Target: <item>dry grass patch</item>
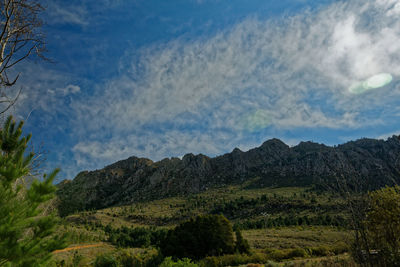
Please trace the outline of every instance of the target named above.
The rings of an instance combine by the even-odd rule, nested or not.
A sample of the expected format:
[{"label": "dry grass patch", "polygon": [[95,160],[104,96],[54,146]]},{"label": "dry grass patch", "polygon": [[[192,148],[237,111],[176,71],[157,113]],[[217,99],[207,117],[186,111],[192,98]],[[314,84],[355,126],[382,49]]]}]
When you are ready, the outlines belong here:
[{"label": "dry grass patch", "polygon": [[331,246],[341,242],[348,242],[351,238],[351,232],[333,227],[315,226],[298,226],[294,227],[287,227],[266,229],[248,230],[242,230],[243,237],[247,239],[251,247],[257,249],[275,249],[298,248],[314,247],[326,245]]}]

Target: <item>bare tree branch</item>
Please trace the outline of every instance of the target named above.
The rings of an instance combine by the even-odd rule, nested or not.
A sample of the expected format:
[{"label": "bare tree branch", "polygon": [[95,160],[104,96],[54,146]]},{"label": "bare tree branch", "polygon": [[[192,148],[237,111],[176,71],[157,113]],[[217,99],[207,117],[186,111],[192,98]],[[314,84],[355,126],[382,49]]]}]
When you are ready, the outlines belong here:
[{"label": "bare tree branch", "polygon": [[45,36],[42,30],[43,23],[39,16],[44,9],[38,0],[1,0],[0,3],[0,114],[6,112],[17,100],[21,91],[20,89],[16,97],[8,97],[12,93],[6,92],[8,88],[14,86],[19,77],[19,73],[13,78],[9,79],[7,72],[11,70],[14,66],[28,58],[35,56],[41,59],[48,59],[43,55],[46,50]]}]

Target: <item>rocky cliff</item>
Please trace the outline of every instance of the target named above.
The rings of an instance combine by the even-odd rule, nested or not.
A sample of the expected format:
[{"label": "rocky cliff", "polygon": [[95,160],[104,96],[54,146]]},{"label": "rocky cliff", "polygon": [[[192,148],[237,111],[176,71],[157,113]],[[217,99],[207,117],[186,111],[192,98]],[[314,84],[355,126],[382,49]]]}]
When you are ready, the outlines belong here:
[{"label": "rocky cliff", "polygon": [[250,186],[258,187],[269,186],[307,186],[319,184],[335,183],[339,178],[366,185],[370,188],[374,188],[400,181],[400,140],[398,136],[394,136],[386,141],[370,139],[361,139],[333,147],[311,142],[302,142],[296,146],[290,147],[278,139],[268,140],[259,147],[243,152],[236,148],[230,153],[213,158],[202,155],[187,154],[181,159],[177,158],[165,159],[158,162],[153,162],[148,159],[133,157],[115,163],[100,170],[80,172],[72,181],[64,181],[59,184],[58,194],[62,213],[66,214],[77,210],[102,208],[132,202],[200,192],[212,187],[230,184],[240,184],[246,181],[251,181]]}]

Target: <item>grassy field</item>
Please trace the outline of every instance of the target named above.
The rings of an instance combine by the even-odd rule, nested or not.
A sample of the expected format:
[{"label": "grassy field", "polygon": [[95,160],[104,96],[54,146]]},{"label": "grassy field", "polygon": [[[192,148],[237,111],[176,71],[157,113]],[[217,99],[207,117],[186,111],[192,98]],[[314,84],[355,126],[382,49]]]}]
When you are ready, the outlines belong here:
[{"label": "grassy field", "polygon": [[98,242],[100,243],[86,244],[73,244],[69,246],[65,249],[60,251],[54,251],[53,256],[58,265],[63,266],[93,266],[95,262],[97,256],[106,254],[107,255],[112,255],[117,258],[121,254],[128,253],[131,255],[142,255],[155,252],[155,249],[132,248],[126,249],[119,249],[105,242]]},{"label": "grassy field", "polygon": [[[273,266],[356,266],[352,262],[348,254],[341,254],[334,256],[331,250],[338,246],[342,246],[347,242],[351,241],[351,232],[332,227],[320,226],[311,226],[309,227],[285,227],[274,229],[250,230],[246,230],[242,232],[243,236],[248,240],[253,252],[267,254],[273,251],[285,251],[298,248],[307,249],[313,248],[326,249],[327,253],[324,257],[308,255],[304,257],[295,257],[295,259],[287,259],[280,261],[268,261]],[[56,253],[53,257],[59,262],[64,261],[67,266],[92,266],[97,256],[104,254],[118,254],[120,250],[106,242],[91,242],[87,241],[85,242],[73,244],[68,247],[72,249]],[[133,248],[129,250],[136,254],[140,254],[150,249],[137,248]],[[97,245],[94,247],[86,247],[86,245]],[[80,249],[73,249],[82,246]]]},{"label": "grassy field", "polygon": [[265,264],[254,264],[250,263],[238,266],[243,267],[299,267],[354,267],[358,266],[351,258],[347,253],[337,256],[315,257],[316,258],[302,259],[290,260],[282,262],[276,262],[270,261]]},{"label": "grassy field", "polygon": [[[127,227],[151,227],[155,229],[165,228],[169,229],[186,220],[197,215],[213,213],[222,213],[233,223],[242,228],[243,237],[248,240],[253,253],[261,255],[293,255],[289,257],[275,257],[270,262],[271,266],[325,266],[317,264],[326,261],[327,266],[340,266],[328,264],[335,261],[352,263],[348,255],[342,254],[348,250],[348,245],[351,241],[351,232],[344,227],[331,225],[322,219],[339,215],[345,217],[342,200],[328,193],[319,193],[307,188],[292,187],[280,188],[247,189],[243,186],[230,186],[223,188],[215,188],[199,194],[185,197],[175,197],[92,211],[86,211],[66,217],[60,231],[70,233],[70,240],[71,246],[81,246],[83,248],[59,252],[54,256],[58,262],[64,261],[67,266],[91,266],[98,255],[108,253],[116,255],[122,251],[108,243],[108,236],[104,230],[106,226],[114,228]],[[310,218],[309,222],[298,225],[297,221],[289,220],[301,216]],[[129,253],[138,254],[145,253],[150,249],[132,248]],[[271,220],[281,225],[267,224],[267,220]],[[84,247],[82,246],[96,244],[96,247]],[[258,223],[249,225],[249,221]],[[299,249],[304,252],[297,255]]]},{"label": "grassy field", "polygon": [[[110,253],[114,252],[116,249],[115,247],[109,244],[104,242],[98,243],[90,243],[72,244],[66,249],[62,251],[56,251],[53,253],[53,257],[60,265],[63,263],[67,266],[89,266],[93,265],[96,257],[101,254]],[[96,245],[92,247],[85,247],[88,245]]]},{"label": "grassy field", "polygon": [[[78,214],[68,216],[67,220],[71,222],[100,222],[103,224],[111,224],[117,226],[161,226],[170,227],[197,215],[212,213],[222,213],[234,223],[249,219],[258,220],[265,219],[265,214],[272,218],[294,214],[297,216],[307,216],[334,215],[343,214],[339,207],[343,205],[343,201],[328,194],[318,194],[312,191],[308,188],[297,188],[299,187],[283,188],[243,189],[243,187],[237,186],[228,186],[230,187],[209,190],[199,194],[186,197],[175,197],[147,202],[138,203],[88,212],[82,212]],[[282,208],[280,210],[279,205],[292,207],[288,209]],[[267,206],[270,203],[275,203],[274,207]]]},{"label": "grassy field", "polygon": [[285,227],[273,229],[266,229],[248,230],[242,231],[243,236],[249,241],[250,246],[254,249],[276,249],[299,248],[326,246],[333,246],[344,243],[349,243],[352,238],[350,231],[326,226],[301,226],[299,227]]}]

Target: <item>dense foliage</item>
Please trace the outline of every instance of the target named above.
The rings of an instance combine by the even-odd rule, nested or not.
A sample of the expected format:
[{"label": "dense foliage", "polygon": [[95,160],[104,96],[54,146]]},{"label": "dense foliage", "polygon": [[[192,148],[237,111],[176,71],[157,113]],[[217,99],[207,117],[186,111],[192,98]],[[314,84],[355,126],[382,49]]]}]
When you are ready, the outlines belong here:
[{"label": "dense foliage", "polygon": [[164,255],[180,258],[184,258],[199,259],[208,256],[220,255],[233,253],[235,248],[235,243],[233,239],[233,231],[230,223],[223,215],[207,215],[203,216],[199,216],[186,222],[181,224],[174,229],[169,231],[165,242],[162,244],[161,249]]},{"label": "dense foliage", "polygon": [[49,236],[53,234],[58,220],[54,213],[49,208],[48,201],[54,197],[55,188],[53,181],[58,171],[56,170],[49,175],[44,177],[42,181],[35,179],[28,188],[26,178],[30,174],[34,153],[26,154],[27,145],[30,139],[30,135],[21,138],[23,122],[20,122],[17,127],[15,123],[9,116],[0,132],[0,249],[0,266],[36,266],[47,263],[51,257],[51,251],[64,247],[64,239],[53,235],[50,239]]},{"label": "dense foliage", "polygon": [[294,215],[280,216],[273,218],[247,219],[235,223],[235,227],[243,230],[246,229],[258,229],[279,227],[286,226],[309,225],[318,226],[348,226],[348,219],[341,215],[332,216],[328,214],[322,214],[314,216],[306,215],[300,216],[293,214]]},{"label": "dense foliage", "polygon": [[113,255],[101,254],[103,255],[98,256],[95,261],[94,266],[97,267],[118,267],[119,263],[118,262]]},{"label": "dense foliage", "polygon": [[[399,185],[394,187],[388,187],[369,193],[368,200],[369,207],[363,224],[365,231],[360,231],[362,242],[358,242],[358,260],[362,263],[368,263],[373,265],[386,266],[400,266],[400,189]],[[369,254],[365,252],[369,250]]]},{"label": "dense foliage", "polygon": [[96,257],[94,267],[101,267],[105,266],[110,267],[114,266],[123,267],[149,267],[160,266],[164,260],[163,256],[161,255],[159,251],[154,249],[150,250],[146,250],[141,253],[138,253],[130,250],[124,249],[118,249],[115,253],[101,254]]},{"label": "dense foliage", "polygon": [[120,228],[114,229],[108,224],[105,228],[105,232],[109,235],[108,241],[115,245],[119,247],[140,247],[144,248],[150,246],[159,247],[161,243],[165,238],[167,234],[167,230],[161,229],[146,228],[142,227],[130,228],[124,226]]},{"label": "dense foliage", "polygon": [[198,267],[198,265],[194,263],[189,259],[185,258],[181,260],[179,259],[176,261],[175,261],[170,257],[166,257],[162,263],[161,263],[160,267]]}]

